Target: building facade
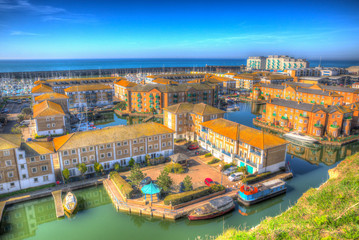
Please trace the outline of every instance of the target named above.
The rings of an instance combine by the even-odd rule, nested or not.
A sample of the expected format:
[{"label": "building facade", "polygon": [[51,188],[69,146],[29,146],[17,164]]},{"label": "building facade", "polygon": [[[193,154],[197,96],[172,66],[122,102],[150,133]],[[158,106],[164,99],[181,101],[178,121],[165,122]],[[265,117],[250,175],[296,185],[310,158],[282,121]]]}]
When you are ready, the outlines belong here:
[{"label": "building facade", "polygon": [[247,62],[247,69],[250,70],[264,70],[266,66],[266,57],[262,56],[257,56],[259,57],[248,57]]},{"label": "building facade", "polygon": [[61,106],[65,113],[69,113],[68,101],[69,97],[63,94],[55,93],[44,93],[44,94],[37,96],[34,100],[34,104],[38,104],[44,101],[50,101],[58,104]]},{"label": "building facade", "polygon": [[131,82],[125,79],[122,79],[114,83],[114,91],[115,97],[119,100],[124,101],[128,101],[126,100],[128,97],[128,89],[132,87],[137,86],[137,84],[133,82]]}]

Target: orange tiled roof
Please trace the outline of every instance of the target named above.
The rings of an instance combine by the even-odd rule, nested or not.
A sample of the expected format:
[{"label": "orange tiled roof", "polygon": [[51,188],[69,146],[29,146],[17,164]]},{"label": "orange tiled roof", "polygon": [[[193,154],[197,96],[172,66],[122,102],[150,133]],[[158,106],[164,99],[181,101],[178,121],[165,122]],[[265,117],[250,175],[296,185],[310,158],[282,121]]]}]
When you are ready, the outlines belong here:
[{"label": "orange tiled roof", "polygon": [[125,87],[132,87],[137,86],[137,84],[133,82],[131,82],[125,79],[123,79],[121,80],[116,82],[113,84],[119,85]]},{"label": "orange tiled roof", "polygon": [[20,147],[21,143],[21,134],[0,134],[0,150],[3,150],[16,148]]},{"label": "orange tiled roof", "polygon": [[101,84],[93,84],[89,85],[78,85],[67,88],[63,91],[68,92],[79,92],[86,91],[103,90],[111,90],[112,88],[110,86]]},{"label": "orange tiled roof", "polygon": [[54,99],[68,99],[69,97],[63,94],[55,93],[46,93],[35,97],[35,101],[49,100]]},{"label": "orange tiled roof", "polygon": [[124,77],[93,77],[91,78],[76,78],[60,79],[47,79],[46,82],[58,82],[75,81],[81,81],[98,80],[118,80]]},{"label": "orange tiled roof", "polygon": [[234,140],[238,140],[260,149],[266,149],[285,144],[288,142],[274,135],[270,134],[264,132],[247,126],[241,125],[235,122],[221,118],[209,121],[201,123],[201,125],[212,130],[213,131],[221,135],[229,138]]},{"label": "orange tiled roof", "polygon": [[39,117],[51,116],[58,115],[65,115],[65,114],[62,108],[59,104],[46,100],[42,102],[33,106],[33,116],[34,118]]},{"label": "orange tiled roof", "polygon": [[49,86],[43,84],[39,84],[41,85],[34,86],[31,91],[33,93],[50,93],[54,92],[52,88]]},{"label": "orange tiled roof", "polygon": [[178,84],[178,82],[172,80],[161,78],[157,78],[152,81],[154,83],[165,84],[170,84],[168,85],[173,84]]}]

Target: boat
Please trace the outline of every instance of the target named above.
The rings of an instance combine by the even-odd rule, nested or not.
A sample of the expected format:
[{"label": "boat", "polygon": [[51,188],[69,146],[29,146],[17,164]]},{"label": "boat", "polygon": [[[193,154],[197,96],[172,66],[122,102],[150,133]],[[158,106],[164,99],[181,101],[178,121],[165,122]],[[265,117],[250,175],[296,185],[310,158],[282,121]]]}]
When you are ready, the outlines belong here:
[{"label": "boat", "polygon": [[192,221],[195,220],[200,220],[211,219],[216,217],[221,216],[231,211],[235,208],[235,205],[232,198],[228,196],[224,196],[213,200],[210,200],[209,203],[203,205],[190,212],[188,216],[188,219]]},{"label": "boat", "polygon": [[285,182],[279,179],[275,179],[269,181],[258,184],[256,186],[246,185],[242,185],[238,193],[238,201],[244,205],[245,206],[249,206],[260,202],[279,195],[285,193],[287,189],[286,186]]},{"label": "boat", "polygon": [[302,142],[315,143],[316,143],[319,141],[311,137],[298,132],[289,132],[291,133],[287,133],[283,135],[286,138]]},{"label": "boat", "polygon": [[73,213],[77,206],[77,199],[75,195],[71,192],[68,192],[66,196],[65,195],[64,203],[64,207],[65,211],[71,214]]}]

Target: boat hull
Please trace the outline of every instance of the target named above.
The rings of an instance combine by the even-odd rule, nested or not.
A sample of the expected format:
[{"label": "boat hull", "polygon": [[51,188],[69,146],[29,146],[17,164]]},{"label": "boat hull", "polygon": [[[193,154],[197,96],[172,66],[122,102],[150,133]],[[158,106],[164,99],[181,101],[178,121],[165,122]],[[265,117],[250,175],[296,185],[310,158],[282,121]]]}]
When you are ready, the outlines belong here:
[{"label": "boat hull", "polygon": [[188,219],[192,221],[197,220],[202,220],[215,218],[223,215],[234,210],[235,206],[233,203],[233,206],[230,208],[226,210],[217,212],[215,213],[202,216],[198,216],[190,215],[189,214]]},{"label": "boat hull", "polygon": [[282,194],[286,193],[287,188],[286,188],[282,190],[265,196],[261,198],[256,199],[256,200],[249,201],[243,200],[238,194],[238,200],[242,205],[246,206],[250,206],[263,201],[274,197]]},{"label": "boat hull", "polygon": [[65,204],[63,204],[64,209],[67,213],[72,214],[75,210],[77,207],[77,199],[75,195],[72,196],[76,199],[75,200],[73,207],[69,208],[68,206],[67,208],[67,204],[65,201]]}]

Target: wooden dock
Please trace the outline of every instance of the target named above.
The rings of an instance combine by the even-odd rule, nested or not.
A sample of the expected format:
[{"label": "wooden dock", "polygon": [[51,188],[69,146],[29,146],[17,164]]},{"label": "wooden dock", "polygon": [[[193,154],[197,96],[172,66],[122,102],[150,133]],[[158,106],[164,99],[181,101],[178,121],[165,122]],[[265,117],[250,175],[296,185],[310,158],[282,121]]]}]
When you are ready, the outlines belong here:
[{"label": "wooden dock", "polygon": [[57,190],[59,191],[53,191],[52,194],[53,198],[54,198],[56,213],[57,218],[63,217],[65,213],[64,212],[63,204],[62,203],[62,190]]},{"label": "wooden dock", "polygon": [[2,216],[5,208],[6,202],[7,201],[1,201],[0,204],[0,221],[1,223]]}]

